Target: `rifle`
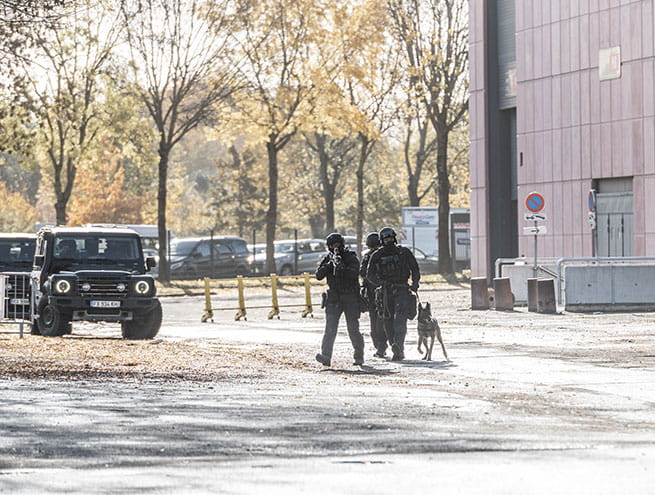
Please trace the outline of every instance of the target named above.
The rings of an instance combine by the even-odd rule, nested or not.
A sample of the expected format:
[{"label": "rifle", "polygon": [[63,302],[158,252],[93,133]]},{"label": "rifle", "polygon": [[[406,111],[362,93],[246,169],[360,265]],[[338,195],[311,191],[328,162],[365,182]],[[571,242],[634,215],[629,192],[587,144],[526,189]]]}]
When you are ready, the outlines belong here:
[{"label": "rifle", "polygon": [[329,261],[333,266],[333,275],[336,276],[337,271],[337,267],[342,265],[342,258],[341,254],[337,251],[335,250],[334,252],[330,251],[328,255],[329,257]]}]

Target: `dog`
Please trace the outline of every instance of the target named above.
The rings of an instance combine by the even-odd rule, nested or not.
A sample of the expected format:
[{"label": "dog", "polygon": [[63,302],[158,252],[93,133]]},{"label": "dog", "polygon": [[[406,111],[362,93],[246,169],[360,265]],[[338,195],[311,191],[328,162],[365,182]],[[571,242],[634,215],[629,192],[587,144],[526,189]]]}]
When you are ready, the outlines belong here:
[{"label": "dog", "polygon": [[[439,324],[436,319],[432,317],[430,303],[418,303],[417,331],[418,329],[418,351],[422,354],[422,347],[425,346],[425,353],[421,359],[431,361],[435,335],[439,342],[442,348],[444,356],[448,360],[447,353],[443,342]],[[428,346],[428,338],[430,338],[430,342]]]}]

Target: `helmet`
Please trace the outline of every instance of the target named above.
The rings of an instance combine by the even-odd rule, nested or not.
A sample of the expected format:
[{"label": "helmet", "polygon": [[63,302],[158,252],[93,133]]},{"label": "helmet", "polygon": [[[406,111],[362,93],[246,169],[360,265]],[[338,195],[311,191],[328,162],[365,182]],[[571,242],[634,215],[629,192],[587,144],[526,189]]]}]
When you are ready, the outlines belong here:
[{"label": "helmet", "polygon": [[345,245],[345,241],[342,235],[338,233],[332,233],[328,235],[326,239],[326,243],[328,247],[329,248],[334,245],[339,243],[343,246]]},{"label": "helmet", "polygon": [[380,230],[379,235],[380,240],[383,244],[386,238],[393,237],[394,243],[396,242],[396,232],[390,227],[385,227]]},{"label": "helmet", "polygon": [[377,232],[372,232],[367,235],[366,242],[366,246],[370,249],[372,249],[380,246],[380,240],[379,236]]}]

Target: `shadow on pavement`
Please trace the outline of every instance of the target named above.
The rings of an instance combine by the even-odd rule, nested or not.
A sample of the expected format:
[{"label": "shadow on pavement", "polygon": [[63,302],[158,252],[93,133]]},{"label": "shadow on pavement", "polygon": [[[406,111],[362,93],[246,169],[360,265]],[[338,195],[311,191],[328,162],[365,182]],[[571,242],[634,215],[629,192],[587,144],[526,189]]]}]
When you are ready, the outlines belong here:
[{"label": "shadow on pavement", "polygon": [[404,360],[398,363],[399,364],[409,367],[421,368],[444,369],[448,369],[453,368],[458,366],[451,361],[435,361],[413,360]]},{"label": "shadow on pavement", "polygon": [[396,374],[400,371],[396,369],[376,368],[372,366],[367,365],[363,365],[358,367],[353,367],[353,369],[333,368],[326,368],[321,371],[324,372],[331,372],[343,374],[354,375],[367,375],[386,376]]}]

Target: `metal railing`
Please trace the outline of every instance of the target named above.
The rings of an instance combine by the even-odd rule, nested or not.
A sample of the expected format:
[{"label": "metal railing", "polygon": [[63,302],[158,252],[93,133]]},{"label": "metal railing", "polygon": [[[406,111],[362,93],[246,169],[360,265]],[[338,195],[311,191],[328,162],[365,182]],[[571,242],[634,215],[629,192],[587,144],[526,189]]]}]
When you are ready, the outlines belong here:
[{"label": "metal railing", "polygon": [[200,322],[214,321],[214,311],[227,311],[234,310],[238,312],[234,315],[235,322],[242,319],[247,320],[247,310],[256,309],[271,309],[267,316],[269,320],[280,315],[280,308],[299,307],[305,307],[301,315],[305,319],[308,315],[313,317],[313,310],[314,304],[311,299],[311,281],[309,272],[299,276],[283,277],[289,279],[302,281],[304,288],[304,294],[305,300],[303,304],[280,304],[278,298],[278,276],[273,274],[268,277],[257,277],[259,278],[248,277],[248,281],[258,280],[263,282],[270,281],[271,295],[271,305],[262,305],[246,306],[244,278],[243,276],[236,277],[238,296],[238,307],[212,307],[211,294],[211,282],[209,278],[204,279],[205,308]]},{"label": "metal railing", "polygon": [[0,273],[0,326],[11,325],[18,325],[20,338],[23,338],[24,330],[24,326],[31,321],[30,300],[30,281],[29,274],[12,272]]}]

